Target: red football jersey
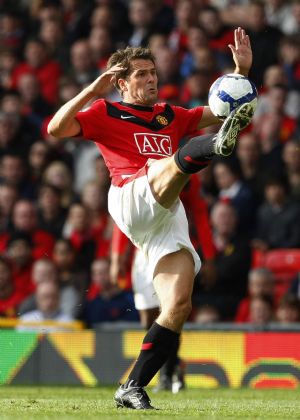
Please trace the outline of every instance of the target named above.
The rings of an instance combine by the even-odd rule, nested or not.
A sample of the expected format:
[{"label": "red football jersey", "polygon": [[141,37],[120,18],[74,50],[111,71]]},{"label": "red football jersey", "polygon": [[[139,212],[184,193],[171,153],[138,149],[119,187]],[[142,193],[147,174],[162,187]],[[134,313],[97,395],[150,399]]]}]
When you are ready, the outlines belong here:
[{"label": "red football jersey", "polygon": [[146,164],[148,159],[161,159],[173,155],[178,148],[179,142],[183,137],[195,134],[203,113],[203,106],[188,110],[183,108],[162,103],[156,104],[152,107],[148,107],[117,102],[111,103],[105,100],[101,99],[94,102],[91,107],[84,111],[77,113],[76,117],[80,124],[84,138],[92,140],[97,144],[110,172],[113,185],[119,185],[123,180],[122,176],[133,175]]}]

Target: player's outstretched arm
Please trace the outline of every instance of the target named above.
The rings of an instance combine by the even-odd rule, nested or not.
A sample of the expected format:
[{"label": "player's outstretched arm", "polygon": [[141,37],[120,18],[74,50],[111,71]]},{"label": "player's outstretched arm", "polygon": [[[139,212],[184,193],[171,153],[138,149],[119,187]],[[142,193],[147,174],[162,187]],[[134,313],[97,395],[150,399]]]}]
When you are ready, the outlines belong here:
[{"label": "player's outstretched arm", "polygon": [[[247,77],[249,73],[252,63],[253,57],[251,45],[249,37],[246,33],[245,30],[240,27],[238,27],[234,32],[235,45],[229,44],[229,48],[231,49],[235,66],[236,66],[234,72],[243,75]],[[220,123],[220,121],[212,112],[209,107],[204,107],[203,114],[198,126],[199,129],[204,128],[208,126]]]},{"label": "player's outstretched arm", "polygon": [[56,113],[51,120],[48,126],[48,133],[58,138],[70,137],[78,135],[80,133],[81,129],[79,122],[75,118],[76,114],[83,108],[86,103],[96,96],[101,97],[106,92],[109,85],[113,83],[116,73],[123,69],[120,65],[115,65],[104,73],[100,75],[97,79],[72,99],[62,106]]}]

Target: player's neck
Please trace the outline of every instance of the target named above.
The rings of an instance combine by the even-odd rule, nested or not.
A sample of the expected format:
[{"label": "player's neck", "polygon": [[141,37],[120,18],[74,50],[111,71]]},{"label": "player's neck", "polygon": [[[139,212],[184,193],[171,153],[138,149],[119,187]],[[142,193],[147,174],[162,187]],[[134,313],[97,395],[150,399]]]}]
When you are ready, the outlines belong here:
[{"label": "player's neck", "polygon": [[147,111],[152,112],[153,110],[153,106],[144,104],[140,104],[127,102],[122,100],[121,102],[120,100],[120,104],[125,106],[128,107],[138,110],[143,111]]}]

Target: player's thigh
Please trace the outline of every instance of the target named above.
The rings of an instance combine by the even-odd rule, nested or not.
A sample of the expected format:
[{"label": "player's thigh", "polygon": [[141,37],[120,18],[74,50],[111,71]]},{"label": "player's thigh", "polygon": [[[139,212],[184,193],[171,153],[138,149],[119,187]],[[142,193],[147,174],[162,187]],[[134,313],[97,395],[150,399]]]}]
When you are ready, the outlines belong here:
[{"label": "player's thigh", "polygon": [[182,249],[178,251],[164,256],[158,263],[154,272],[154,286],[160,302],[162,312],[183,306],[190,305],[193,288],[195,273],[195,266],[193,257],[189,250],[185,249]]},{"label": "player's thigh", "polygon": [[179,195],[189,178],[189,174],[184,174],[180,171],[175,163],[173,155],[172,157],[150,162],[147,174],[149,184],[153,195],[160,205],[166,208],[170,208],[178,198]]}]

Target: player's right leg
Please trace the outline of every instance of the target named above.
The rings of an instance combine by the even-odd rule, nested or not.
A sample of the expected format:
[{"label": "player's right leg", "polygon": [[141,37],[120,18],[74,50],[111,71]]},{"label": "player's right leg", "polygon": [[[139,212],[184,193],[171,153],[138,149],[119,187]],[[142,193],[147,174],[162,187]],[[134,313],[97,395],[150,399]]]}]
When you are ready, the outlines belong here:
[{"label": "player's right leg", "polygon": [[148,179],[153,194],[156,200],[165,208],[170,208],[177,199],[181,191],[188,180],[190,175],[200,170],[206,166],[215,155],[229,156],[233,151],[239,132],[249,124],[254,112],[252,105],[247,102],[231,112],[222,125],[218,133],[214,135],[207,135],[195,137],[190,140],[181,148],[172,157],[156,161],[150,165],[148,172]]}]

